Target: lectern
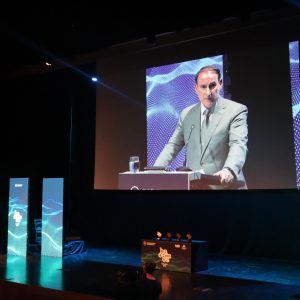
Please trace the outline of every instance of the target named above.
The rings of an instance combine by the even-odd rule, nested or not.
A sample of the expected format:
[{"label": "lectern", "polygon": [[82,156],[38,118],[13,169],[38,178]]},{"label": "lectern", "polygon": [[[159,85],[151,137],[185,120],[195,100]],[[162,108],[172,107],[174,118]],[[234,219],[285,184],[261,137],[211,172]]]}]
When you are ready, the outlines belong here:
[{"label": "lectern", "polygon": [[179,241],[162,239],[163,240],[147,239],[142,240],[141,253],[141,257],[142,263],[148,261],[155,262],[157,269],[172,271],[184,272],[188,273],[200,271],[209,269],[208,268],[207,242],[195,240],[190,242],[183,240]]},{"label": "lectern", "polygon": [[[183,190],[216,189],[220,188],[224,189],[225,187],[221,185],[219,177],[211,175],[203,174],[199,171],[140,171],[142,172],[133,173],[129,172],[119,173],[118,184],[118,188],[122,190]],[[227,189],[236,189],[246,184],[242,181],[234,180],[230,185],[226,186],[226,190]]]},{"label": "lectern", "polygon": [[192,189],[192,182],[201,178],[201,173],[196,171],[183,172],[157,171],[146,171],[142,172],[132,173],[129,172],[119,173],[119,189],[128,190],[188,190]]}]

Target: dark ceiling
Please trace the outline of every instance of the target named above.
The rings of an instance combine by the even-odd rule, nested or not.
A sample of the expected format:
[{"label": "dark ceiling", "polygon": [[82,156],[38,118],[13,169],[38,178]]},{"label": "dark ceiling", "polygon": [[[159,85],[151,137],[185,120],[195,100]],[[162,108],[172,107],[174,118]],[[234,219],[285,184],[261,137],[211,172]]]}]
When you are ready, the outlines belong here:
[{"label": "dark ceiling", "polygon": [[201,4],[184,3],[175,7],[175,2],[169,7],[161,8],[153,5],[151,8],[147,8],[147,3],[143,3],[143,8],[136,5],[128,5],[120,7],[118,3],[112,3],[111,7],[101,7],[101,4],[73,4],[69,7],[53,6],[18,7],[8,8],[1,11],[2,50],[2,65],[1,72],[10,72],[21,69],[27,66],[34,65],[54,57],[62,57],[67,58],[72,56],[103,49],[111,45],[125,42],[141,38],[150,38],[157,34],[178,31],[190,28],[194,28],[218,22],[231,17],[238,17],[246,21],[250,14],[262,10],[279,10],[290,6],[295,7],[295,2],[270,0],[250,1],[237,6],[234,0],[225,2],[221,5],[216,2]]}]

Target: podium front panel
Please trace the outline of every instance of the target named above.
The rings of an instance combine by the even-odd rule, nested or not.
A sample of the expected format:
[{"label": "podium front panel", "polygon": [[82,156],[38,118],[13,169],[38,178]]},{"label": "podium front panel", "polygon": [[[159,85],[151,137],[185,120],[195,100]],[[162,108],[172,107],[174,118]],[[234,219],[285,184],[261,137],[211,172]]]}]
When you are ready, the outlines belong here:
[{"label": "podium front panel", "polygon": [[207,242],[205,241],[190,242],[162,240],[142,240],[141,255],[142,264],[147,261],[151,261],[156,263],[156,268],[162,270],[174,271],[190,273],[207,269],[208,265],[207,250]]},{"label": "podium front panel", "polygon": [[119,173],[119,189],[126,190],[189,190],[191,181],[200,176],[197,172],[139,172],[135,173],[126,172],[122,173]]}]

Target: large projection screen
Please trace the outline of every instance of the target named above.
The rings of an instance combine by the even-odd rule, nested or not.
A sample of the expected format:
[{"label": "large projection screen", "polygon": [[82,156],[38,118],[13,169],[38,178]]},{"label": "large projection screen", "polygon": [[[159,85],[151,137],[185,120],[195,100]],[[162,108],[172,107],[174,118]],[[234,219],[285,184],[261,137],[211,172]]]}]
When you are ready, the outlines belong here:
[{"label": "large projection screen", "polygon": [[[224,82],[220,95],[246,105],[248,109],[248,152],[243,170],[247,183],[248,189],[300,189],[299,146],[299,39],[294,19],[282,23],[254,26],[250,29],[211,35],[204,38],[195,38],[179,42],[175,40],[162,45],[148,47],[141,41],[136,43],[130,51],[105,56],[98,60],[97,69],[102,81],[97,90],[95,166],[94,189],[118,189],[118,174],[127,171],[129,157],[135,155],[140,157],[141,167],[152,166],[154,162],[175,128],[181,111],[186,107],[199,101],[194,92],[194,76],[202,65],[212,64],[220,68]],[[184,162],[184,148],[170,166],[173,171]],[[287,28],[285,34],[279,34],[278,28]]]}]

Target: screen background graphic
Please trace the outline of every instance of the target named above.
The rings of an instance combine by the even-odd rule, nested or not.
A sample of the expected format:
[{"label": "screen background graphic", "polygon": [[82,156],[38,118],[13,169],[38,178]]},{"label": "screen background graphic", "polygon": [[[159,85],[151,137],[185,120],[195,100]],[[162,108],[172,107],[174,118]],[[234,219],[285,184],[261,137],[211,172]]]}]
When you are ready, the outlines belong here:
[{"label": "screen background graphic", "polygon": [[294,130],[295,152],[296,165],[297,183],[297,188],[300,189],[300,83],[299,60],[299,44],[298,40],[293,42],[289,43],[290,59],[291,79],[292,101],[293,114]]},{"label": "screen background graphic", "polygon": [[[194,90],[195,82],[195,75],[204,65],[213,65],[219,68],[223,75],[223,56],[219,55],[211,57],[183,62],[164,66],[149,68],[146,70],[147,102],[147,165],[152,166],[173,133],[176,127],[182,110],[186,107],[200,102]],[[183,166],[185,158],[185,149],[184,147],[170,165],[171,170],[175,170],[178,167]],[[223,89],[220,94],[223,95]]]},{"label": "screen background graphic", "polygon": [[43,181],[42,209],[42,233],[41,254],[47,256],[62,257],[63,253],[63,206],[64,184],[64,178],[44,178]]},{"label": "screen background graphic", "polygon": [[27,256],[28,229],[28,202],[29,182],[29,178],[10,178],[9,199],[8,226],[8,230],[7,255],[12,255]]}]

